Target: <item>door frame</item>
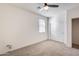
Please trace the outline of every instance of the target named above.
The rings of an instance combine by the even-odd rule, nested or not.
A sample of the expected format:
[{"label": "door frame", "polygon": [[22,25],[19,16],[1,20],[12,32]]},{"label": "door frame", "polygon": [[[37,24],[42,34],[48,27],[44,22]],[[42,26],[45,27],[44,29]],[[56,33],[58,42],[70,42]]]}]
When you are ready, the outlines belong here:
[{"label": "door frame", "polygon": [[77,18],[72,18],[71,21],[71,35],[72,45],[73,43],[73,38],[72,40],[73,34],[73,28],[72,30],[73,26],[73,20],[78,19],[79,19],[79,17],[75,17]]}]

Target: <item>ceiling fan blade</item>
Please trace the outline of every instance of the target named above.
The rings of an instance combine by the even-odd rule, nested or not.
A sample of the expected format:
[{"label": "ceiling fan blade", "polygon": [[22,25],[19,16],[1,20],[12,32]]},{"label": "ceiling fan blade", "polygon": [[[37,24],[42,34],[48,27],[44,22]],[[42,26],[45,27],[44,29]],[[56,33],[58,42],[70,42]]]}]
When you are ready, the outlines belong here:
[{"label": "ceiling fan blade", "polygon": [[59,5],[48,5],[48,7],[59,7]]}]

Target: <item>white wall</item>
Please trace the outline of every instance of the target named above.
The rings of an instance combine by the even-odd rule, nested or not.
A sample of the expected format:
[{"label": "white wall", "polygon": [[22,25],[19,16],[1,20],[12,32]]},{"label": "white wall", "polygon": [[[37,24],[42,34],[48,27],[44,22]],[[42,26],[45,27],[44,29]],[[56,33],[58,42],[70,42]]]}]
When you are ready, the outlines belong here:
[{"label": "white wall", "polygon": [[0,54],[3,53],[7,52],[8,50],[6,46],[8,44],[12,45],[12,49],[11,50],[17,49],[28,45],[36,43],[40,41],[48,39],[47,38],[47,32],[43,33],[39,33],[38,30],[38,18],[42,18],[46,20],[47,18],[41,16],[27,11],[28,10],[25,10],[12,6],[5,4],[0,4]]},{"label": "white wall", "polygon": [[68,47],[72,47],[72,18],[79,18],[79,7],[74,7],[76,8],[73,8],[67,11],[67,39],[66,43]]},{"label": "white wall", "polygon": [[65,32],[66,24],[65,26],[66,22],[66,11],[63,11],[59,13],[51,18],[50,18],[51,30],[50,28],[51,32],[51,39],[61,42],[64,42],[66,38],[65,39],[66,34]]}]

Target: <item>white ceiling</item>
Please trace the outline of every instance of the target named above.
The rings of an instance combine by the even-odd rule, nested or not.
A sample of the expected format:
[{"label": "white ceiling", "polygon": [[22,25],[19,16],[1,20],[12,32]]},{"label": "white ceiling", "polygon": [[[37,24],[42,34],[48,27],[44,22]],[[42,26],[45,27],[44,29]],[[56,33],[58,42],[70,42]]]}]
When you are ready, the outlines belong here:
[{"label": "white ceiling", "polygon": [[42,3],[14,3],[11,5],[15,5],[14,6],[22,8],[33,12],[44,16],[49,17],[61,12],[75,7],[78,6],[79,6],[79,3],[48,3],[49,5],[56,4],[60,6],[57,8],[51,8],[49,7],[48,11],[38,11],[40,10],[36,7],[42,6]]}]

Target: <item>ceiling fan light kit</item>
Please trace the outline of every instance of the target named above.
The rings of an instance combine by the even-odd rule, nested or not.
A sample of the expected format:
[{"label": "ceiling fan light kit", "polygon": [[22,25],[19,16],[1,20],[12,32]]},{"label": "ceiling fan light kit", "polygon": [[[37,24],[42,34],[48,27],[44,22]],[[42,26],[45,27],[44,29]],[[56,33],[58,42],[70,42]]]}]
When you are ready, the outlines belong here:
[{"label": "ceiling fan light kit", "polygon": [[48,6],[44,6],[43,8],[44,10],[48,10],[49,7]]}]

